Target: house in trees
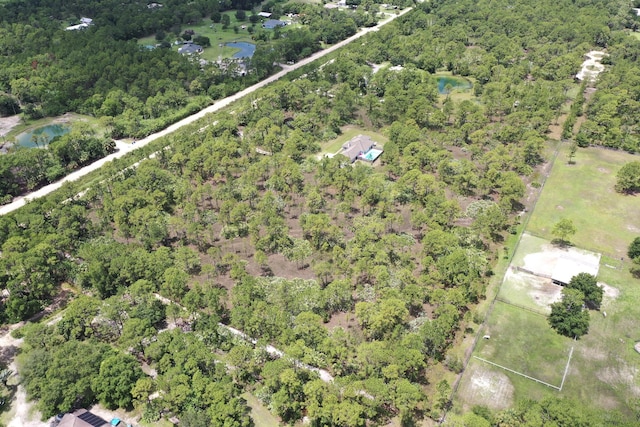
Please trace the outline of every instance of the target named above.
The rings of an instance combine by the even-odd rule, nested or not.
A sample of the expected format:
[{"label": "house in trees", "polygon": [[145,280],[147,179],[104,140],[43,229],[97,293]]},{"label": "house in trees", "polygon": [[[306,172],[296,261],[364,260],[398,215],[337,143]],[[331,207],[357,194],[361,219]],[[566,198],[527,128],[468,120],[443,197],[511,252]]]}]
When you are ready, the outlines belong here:
[{"label": "house in trees", "polygon": [[599,270],[599,264],[600,258],[599,254],[592,254],[598,256],[561,256],[557,259],[551,275],[551,279],[553,283],[562,286],[566,286],[571,280],[575,276],[581,273],[588,273],[596,278]]},{"label": "house in trees", "polygon": [[62,417],[56,427],[111,427],[111,424],[102,418],[84,409],[80,409],[72,413],[67,413]]},{"label": "house in trees", "polygon": [[373,162],[382,154],[383,150],[376,148],[376,143],[369,137],[365,135],[359,135],[343,144],[341,154],[349,158],[352,163],[358,159]]},{"label": "house in trees", "polygon": [[259,11],[258,16],[265,18],[270,18],[272,15],[272,13],[268,12],[260,12]]},{"label": "house in trees", "polygon": [[190,55],[199,54],[203,52],[203,48],[199,45],[194,43],[184,43],[183,46],[178,49],[178,53],[185,55]]},{"label": "house in trees", "polygon": [[67,31],[72,31],[79,30],[87,28],[91,25],[93,20],[91,18],[81,17],[80,19],[80,23],[75,25],[69,26],[64,29]]},{"label": "house in trees", "polygon": [[278,27],[282,27],[286,26],[286,22],[278,20],[273,19],[269,19],[262,24],[262,27],[266,29],[274,29]]}]

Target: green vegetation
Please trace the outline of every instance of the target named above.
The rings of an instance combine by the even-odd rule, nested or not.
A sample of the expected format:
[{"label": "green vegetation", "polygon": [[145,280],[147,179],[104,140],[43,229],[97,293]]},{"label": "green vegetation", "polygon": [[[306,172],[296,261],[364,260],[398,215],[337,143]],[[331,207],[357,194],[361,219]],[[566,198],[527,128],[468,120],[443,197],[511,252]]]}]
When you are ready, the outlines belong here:
[{"label": "green vegetation", "polygon": [[[586,49],[615,45],[613,34],[626,22],[611,2],[588,0],[589,7],[566,0],[550,2],[445,0],[418,4],[415,11],[335,54],[332,59],[254,93],[226,110],[205,118],[82,180],[92,187],[76,199],[78,183],[0,219],[0,278],[9,295],[0,306],[3,322],[30,318],[60,294],[65,283],[77,290],[57,324],[44,322],[25,328],[21,370],[29,397],[47,414],[98,401],[110,406],[132,406],[148,424],[175,415],[185,424],[249,426],[253,423],[244,393],[250,392],[283,423],[296,424],[306,415],[312,424],[362,426],[398,421],[406,425],[428,418],[438,422],[448,409],[458,413],[477,403],[450,401],[456,375],[474,333],[491,335],[477,344],[476,355],[559,386],[572,399],[612,405],[605,411],[546,396],[557,391],[518,375],[499,371],[503,394],[490,392],[496,413],[481,407],[460,416],[475,424],[500,423],[515,425],[542,418],[568,424],[603,424],[603,420],[633,420],[635,407],[626,399],[639,384],[627,374],[634,369],[633,331],[638,330],[638,288],[626,270],[605,269],[599,277],[607,283],[601,307],[609,316],[590,313],[589,332],[577,342],[553,332],[544,316],[498,301],[482,329],[477,330],[489,284],[515,239],[507,233],[522,229],[517,215],[531,202],[528,184],[542,175],[550,123],[559,117],[574,85],[572,77]],[[312,8],[308,32],[297,30],[275,40],[283,58],[296,57],[310,47],[306,41],[335,42],[369,19],[365,3],[349,16]],[[317,159],[320,143],[364,123],[369,131],[386,136],[380,167],[346,166],[342,156]],[[546,197],[544,193],[532,218],[550,228],[563,216],[576,222],[575,244],[597,233],[591,223],[578,223],[585,216],[616,236],[623,233],[607,209],[591,215],[591,207],[569,205],[558,217],[538,212]],[[441,99],[432,73],[445,70],[475,79],[474,100]],[[587,149],[576,152],[575,165],[555,164],[552,173],[573,167],[564,177],[594,191],[606,183],[611,194],[614,183],[577,167],[588,166]],[[206,84],[201,100],[227,90]],[[373,73],[370,63],[403,65]],[[121,169],[153,151],[157,155],[125,170]],[[495,370],[474,359],[471,369]],[[551,185],[553,175],[545,184],[545,193],[562,191]],[[256,56],[272,68],[275,56]],[[135,365],[143,359],[149,374],[141,374]],[[242,331],[255,341],[244,340],[226,324]],[[573,346],[573,356],[567,378],[563,373]],[[304,6],[289,4],[281,9],[296,11]],[[116,93],[106,106],[118,106]],[[536,299],[524,291],[521,298]]]},{"label": "green vegetation", "polygon": [[626,254],[629,243],[629,233],[634,231],[640,222],[640,199],[623,195],[614,191],[616,171],[634,157],[624,152],[590,148],[577,150],[574,166],[561,161],[556,161],[536,206],[536,210],[532,213],[528,228],[533,233],[551,239],[551,228],[562,218],[570,218],[578,231],[570,240],[576,246],[620,258]]},{"label": "green vegetation", "polygon": [[617,180],[615,187],[616,191],[623,193],[634,193],[640,191],[640,161],[633,161],[624,165],[618,172],[616,176]]},{"label": "green vegetation", "polygon": [[570,219],[566,218],[562,218],[556,223],[554,225],[551,231],[551,233],[561,244],[565,244],[569,243],[569,238],[574,235],[577,231],[573,223]]}]

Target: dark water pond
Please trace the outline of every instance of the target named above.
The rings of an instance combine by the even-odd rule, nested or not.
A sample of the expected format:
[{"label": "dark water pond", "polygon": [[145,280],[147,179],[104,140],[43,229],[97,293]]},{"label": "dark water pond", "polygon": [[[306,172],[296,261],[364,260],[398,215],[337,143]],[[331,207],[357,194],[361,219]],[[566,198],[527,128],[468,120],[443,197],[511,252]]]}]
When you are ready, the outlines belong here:
[{"label": "dark water pond", "polygon": [[[58,136],[64,135],[71,130],[68,126],[61,124],[53,124],[35,129],[21,134],[16,137],[17,144],[27,148],[42,147],[48,144],[53,139]],[[37,145],[34,139],[37,139]]]},{"label": "dark water pond", "polygon": [[450,85],[450,90],[459,89],[469,89],[472,87],[472,83],[468,80],[463,78],[447,76],[437,76],[438,90],[439,94],[445,94],[449,93],[447,89]]}]

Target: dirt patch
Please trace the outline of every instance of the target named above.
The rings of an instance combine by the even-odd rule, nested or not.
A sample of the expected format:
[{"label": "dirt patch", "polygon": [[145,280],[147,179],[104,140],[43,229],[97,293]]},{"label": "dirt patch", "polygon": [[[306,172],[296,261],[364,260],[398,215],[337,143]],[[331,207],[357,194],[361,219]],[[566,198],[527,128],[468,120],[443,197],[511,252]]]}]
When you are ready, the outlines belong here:
[{"label": "dirt patch", "polygon": [[593,346],[584,346],[580,348],[580,352],[582,357],[586,360],[603,361],[608,359],[608,353],[601,349],[597,348]]},{"label": "dirt patch", "polygon": [[527,270],[537,275],[545,277],[551,277],[554,272],[558,260],[563,259],[567,259],[575,261],[575,263],[585,266],[598,266],[601,255],[597,253],[592,252],[570,247],[560,247],[549,244],[542,245],[541,252],[532,253],[524,257],[524,263],[523,267]]},{"label": "dirt patch", "polygon": [[354,315],[352,313],[344,312],[340,312],[332,315],[329,321],[325,325],[326,328],[330,330],[340,327],[346,330],[348,329],[359,328],[359,327]]},{"label": "dirt patch", "polygon": [[501,410],[513,406],[514,387],[510,380],[504,373],[490,369],[483,365],[472,364],[467,370],[463,384],[461,384],[460,393],[465,396],[465,400],[470,406],[475,405],[485,405],[494,410]]},{"label": "dirt patch", "polygon": [[603,293],[603,299],[612,300],[613,300],[617,299],[620,293],[620,289],[607,285],[608,284],[602,282],[598,282],[598,285],[602,287],[604,292]]},{"label": "dirt patch", "polygon": [[640,395],[640,388],[635,383],[635,379],[638,374],[638,368],[629,366],[621,360],[619,358],[616,363],[610,365],[596,372],[596,377],[600,380],[616,388],[621,385],[623,385],[627,387],[633,395],[638,396]]},{"label": "dirt patch", "polygon": [[602,173],[607,174],[611,173],[609,172],[611,171],[605,168],[599,167],[597,170]]},{"label": "dirt patch", "polygon": [[15,126],[19,124],[21,116],[17,115],[12,116],[0,118],[0,137],[7,135]]},{"label": "dirt patch", "polygon": [[551,304],[560,300],[561,296],[562,287],[554,284],[550,279],[530,274],[514,269],[509,269],[505,275],[505,281],[508,281],[509,285],[513,288],[526,293],[536,305],[548,312]]},{"label": "dirt patch", "polygon": [[638,342],[634,345],[634,349],[639,353],[640,353],[640,342]]},{"label": "dirt patch", "polygon": [[640,228],[639,228],[634,225],[629,224],[628,226],[627,224],[627,229],[632,232],[635,233],[640,233]]},{"label": "dirt patch", "polygon": [[557,205],[556,208],[558,210],[564,210],[564,207],[560,205]]}]

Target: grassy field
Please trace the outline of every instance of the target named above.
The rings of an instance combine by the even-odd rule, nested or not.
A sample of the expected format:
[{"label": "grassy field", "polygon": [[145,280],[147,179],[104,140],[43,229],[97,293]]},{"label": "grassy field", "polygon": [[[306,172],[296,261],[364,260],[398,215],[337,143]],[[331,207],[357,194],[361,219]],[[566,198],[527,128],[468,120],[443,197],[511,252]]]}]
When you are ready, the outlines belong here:
[{"label": "grassy field", "polygon": [[551,239],[551,230],[554,224],[562,218],[570,218],[578,231],[570,240],[576,246],[616,257],[625,257],[628,246],[634,237],[640,235],[640,197],[626,196],[615,192],[616,173],[627,162],[638,159],[638,157],[624,152],[594,148],[579,149],[575,158],[575,164],[569,165],[566,149],[560,153],[530,220],[528,228],[533,233]]},{"label": "grassy field", "polygon": [[[560,385],[572,340],[557,334],[549,327],[545,316],[532,313],[502,302],[497,302],[490,317],[485,326],[484,333],[492,338],[478,341],[474,355],[546,382],[556,386]],[[532,331],[537,331],[532,339]]]},{"label": "grassy field", "polygon": [[[630,276],[628,261],[621,261],[628,244],[640,231],[633,227],[640,227],[640,198],[618,195],[613,190],[617,169],[634,158],[630,154],[600,149],[580,149],[574,165],[567,165],[565,153],[561,153],[555,164],[530,220],[528,229],[549,238],[551,225],[563,216],[573,219],[578,231],[571,241],[578,247],[603,252],[598,279],[605,291],[601,311],[592,311],[589,333],[576,341],[558,335],[549,328],[546,317],[497,300],[482,332],[492,337],[488,340],[480,340],[474,351],[474,355],[556,385],[560,385],[570,347],[575,348],[562,392],[472,358],[464,374],[456,397],[454,411],[459,413],[477,403],[497,409],[507,408],[523,398],[539,399],[549,395],[568,397],[606,409],[616,409],[627,416],[631,416],[630,400],[640,398],[640,355],[632,348],[640,338],[640,282]],[[508,272],[501,288],[499,298],[532,308],[541,308],[537,293],[515,281]],[[522,266],[527,255],[539,252],[550,244],[546,239],[524,235],[512,260],[512,265]]]},{"label": "grassy field", "polygon": [[255,427],[278,427],[281,425],[278,421],[276,417],[251,393],[245,393],[241,396],[247,401],[248,406],[251,408],[251,417],[254,421]]},{"label": "grassy field", "polygon": [[[190,25],[182,27],[182,33],[186,30],[194,30],[196,36],[201,36],[208,37],[211,43],[211,47],[205,48],[200,57],[210,61],[215,61],[225,58],[231,58],[239,49],[225,46],[226,43],[235,42],[245,42],[254,43],[252,36],[248,30],[252,25],[248,19],[244,21],[238,21],[235,15],[235,11],[223,13],[230,17],[230,24],[227,29],[223,29],[220,23],[213,23],[207,18],[200,23],[195,25]],[[137,40],[140,45],[155,45],[157,42],[154,34]],[[255,32],[262,31],[266,31],[270,35],[273,30],[262,30],[260,21],[254,25]],[[282,29],[283,33],[292,29],[300,27],[300,25],[289,25]],[[177,51],[180,46],[172,43],[172,49]],[[234,27],[238,27],[238,32],[234,31]],[[286,21],[289,19],[285,17],[281,20]],[[247,27],[242,30],[242,26]]]},{"label": "grassy field", "polygon": [[369,136],[373,140],[380,146],[384,146],[384,143],[389,139],[379,133],[362,129],[363,128],[348,126],[342,129],[342,134],[335,139],[322,144],[321,147],[323,153],[333,154],[339,151],[344,143],[356,136],[361,134]]}]

